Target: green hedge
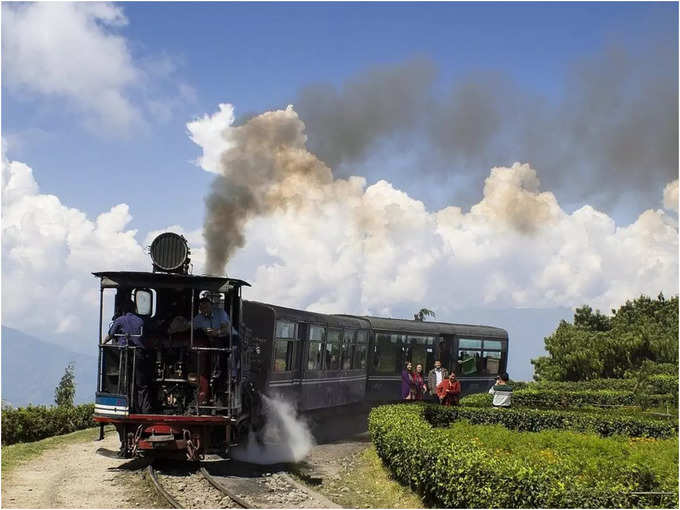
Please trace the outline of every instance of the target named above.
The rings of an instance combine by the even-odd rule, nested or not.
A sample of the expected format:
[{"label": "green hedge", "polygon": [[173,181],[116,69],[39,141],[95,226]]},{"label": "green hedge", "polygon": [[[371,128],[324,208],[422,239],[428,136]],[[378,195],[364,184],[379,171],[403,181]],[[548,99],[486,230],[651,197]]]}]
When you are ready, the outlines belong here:
[{"label": "green hedge", "polygon": [[[540,389],[526,389],[513,392],[512,406],[535,408],[564,409],[588,406],[629,406],[636,405],[635,394],[631,391],[596,390],[588,391],[567,391]],[[492,395],[485,393],[467,395],[459,401],[462,406],[481,407],[491,407]],[[650,395],[651,403],[660,404],[673,401],[673,395]]]},{"label": "green hedge", "polygon": [[650,385],[654,388],[656,393],[661,394],[665,394],[678,395],[678,377],[670,375],[662,374],[654,375],[649,377],[649,381]]},{"label": "green hedge", "polygon": [[36,441],[47,437],[69,433],[78,430],[95,426],[92,416],[94,412],[94,404],[84,404],[79,406],[65,407],[28,406],[23,408],[2,408],[2,444],[7,445],[22,442]]},{"label": "green hedge", "polygon": [[668,438],[677,435],[677,423],[645,417],[616,415],[601,413],[577,413],[566,411],[519,409],[514,408],[506,409],[461,407],[427,406],[424,411],[424,417],[432,426],[447,426],[458,418],[463,418],[474,424],[500,424],[512,430],[537,432],[548,429],[564,429],[596,433],[604,437],[616,434],[633,437]]},{"label": "green hedge", "polygon": [[[369,415],[369,431],[378,453],[397,479],[419,492],[428,506],[447,508],[579,508],[612,508],[650,506],[672,507],[677,505],[677,438],[662,440],[613,437],[607,438],[567,431],[515,432],[498,425],[471,425],[462,419],[446,429],[432,428],[423,416],[423,405],[401,405],[376,407]],[[656,498],[631,494],[638,491],[669,491],[673,495]]]},{"label": "green hedge", "polygon": [[582,381],[542,381],[529,383],[529,389],[555,390],[574,391],[611,390],[615,388],[620,391],[631,391],[635,388],[637,381],[633,379],[611,379],[597,379]]},{"label": "green hedge", "polygon": [[[545,381],[533,382],[516,389],[554,390],[573,391],[609,390],[626,391],[631,391],[635,390],[638,383],[636,379],[596,379],[584,381]],[[656,394],[670,394],[677,393],[678,389],[678,375],[660,374],[650,376],[648,381]]]}]

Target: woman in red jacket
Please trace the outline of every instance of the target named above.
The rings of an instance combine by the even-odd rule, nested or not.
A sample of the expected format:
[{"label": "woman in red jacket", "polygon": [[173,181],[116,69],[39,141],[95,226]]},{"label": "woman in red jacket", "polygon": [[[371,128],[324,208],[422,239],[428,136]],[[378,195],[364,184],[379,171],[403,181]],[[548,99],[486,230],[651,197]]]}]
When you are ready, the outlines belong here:
[{"label": "woman in red jacket", "polygon": [[423,372],[423,366],[419,362],[416,366],[416,370],[413,374],[413,381],[415,385],[415,400],[423,400],[426,387]]},{"label": "woman in red jacket", "polygon": [[458,405],[461,389],[460,382],[456,379],[456,375],[452,371],[448,379],[444,380],[437,386],[436,391],[442,405],[449,406]]}]

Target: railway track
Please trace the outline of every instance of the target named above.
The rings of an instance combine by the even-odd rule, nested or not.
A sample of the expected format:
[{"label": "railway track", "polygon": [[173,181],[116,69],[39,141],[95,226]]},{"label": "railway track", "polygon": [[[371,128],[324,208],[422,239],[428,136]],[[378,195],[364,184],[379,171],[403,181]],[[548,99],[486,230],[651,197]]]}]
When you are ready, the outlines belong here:
[{"label": "railway track", "polygon": [[163,486],[158,479],[157,472],[152,463],[147,466],[147,473],[151,482],[159,495],[173,508],[184,508]]},{"label": "railway track", "polygon": [[147,466],[147,474],[157,493],[172,508],[205,508],[340,508],[321,494],[295,480],[283,469],[274,469],[270,472],[261,467],[233,461],[206,462],[199,465],[187,464],[180,468],[176,466],[160,469],[158,465],[151,464]]}]

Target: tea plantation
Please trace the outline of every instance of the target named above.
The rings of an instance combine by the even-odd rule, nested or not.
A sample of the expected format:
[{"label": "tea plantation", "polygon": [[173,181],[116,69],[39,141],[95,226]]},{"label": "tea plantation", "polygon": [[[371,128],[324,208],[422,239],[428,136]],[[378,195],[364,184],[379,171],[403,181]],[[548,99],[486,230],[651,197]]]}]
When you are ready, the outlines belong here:
[{"label": "tea plantation", "polygon": [[[397,479],[419,493],[427,505],[432,507],[507,508],[547,507],[560,508],[678,507],[678,453],[677,416],[669,418],[646,415],[630,404],[625,391],[586,390],[571,392],[565,386],[559,393],[566,398],[558,401],[557,409],[547,409],[552,392],[542,396],[538,389],[516,391],[518,405],[508,409],[492,409],[485,394],[468,396],[462,399],[460,407],[414,404],[387,405],[374,409],[369,416],[369,429],[378,454]],[[613,409],[595,407],[603,402],[629,406]],[[570,407],[566,402],[573,402],[578,407]]]}]

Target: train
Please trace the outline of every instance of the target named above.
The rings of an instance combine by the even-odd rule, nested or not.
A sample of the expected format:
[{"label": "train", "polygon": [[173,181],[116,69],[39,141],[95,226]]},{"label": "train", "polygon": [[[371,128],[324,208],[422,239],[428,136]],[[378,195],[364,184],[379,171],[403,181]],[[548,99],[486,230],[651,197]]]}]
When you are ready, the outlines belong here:
[{"label": "train", "polygon": [[[251,286],[241,279],[191,274],[190,250],[185,237],[166,231],[155,238],[149,249],[153,265],[150,272],[110,271],[92,273],[100,282],[98,373],[94,418],[95,422],[114,425],[120,437],[120,456],[161,455],[197,460],[210,453],[227,454],[229,449],[262,430],[266,421],[261,395],[288,401],[301,413],[340,411],[359,405],[369,406],[401,400],[401,373],[407,361],[422,363],[426,373],[438,358],[449,371],[456,371],[464,394],[488,390],[497,375],[506,372],[509,340],[507,331],[499,327],[340,314],[321,314],[243,299],[243,288]],[[108,337],[104,328],[104,313],[113,307],[114,315],[130,306],[143,323],[138,340]],[[198,327],[199,302],[207,303],[231,322],[218,336]],[[150,407],[140,409],[140,388],[146,388]]]}]

